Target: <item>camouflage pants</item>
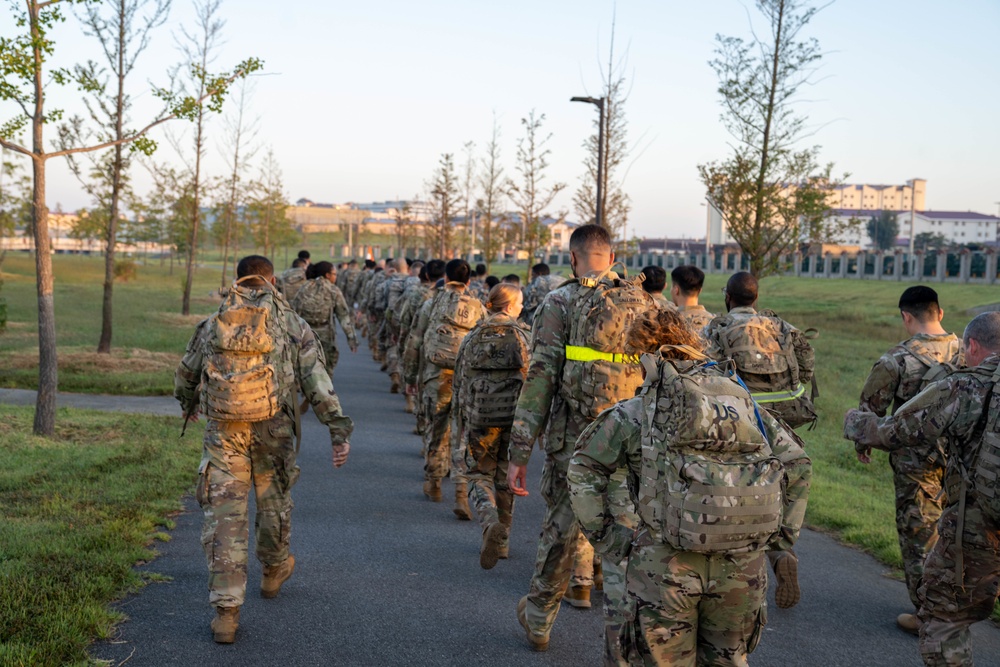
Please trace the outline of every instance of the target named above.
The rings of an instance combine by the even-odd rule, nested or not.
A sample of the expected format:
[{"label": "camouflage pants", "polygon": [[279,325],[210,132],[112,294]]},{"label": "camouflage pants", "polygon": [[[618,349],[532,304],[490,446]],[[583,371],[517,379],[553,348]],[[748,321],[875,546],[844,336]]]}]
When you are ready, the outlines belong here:
[{"label": "camouflage pants", "polygon": [[937,523],[942,511],[944,500],[941,493],[944,474],[943,467],[934,462],[919,459],[912,450],[903,450],[890,453],[895,491],[896,524],[908,591],[915,609],[919,609],[920,603],[917,593],[923,572],[924,562],[937,540]]},{"label": "camouflage pants", "polygon": [[400,363],[400,357],[398,349],[399,337],[399,327],[388,320],[385,321],[385,353],[388,366],[387,371],[390,375],[395,374],[399,375],[403,372]]},{"label": "camouflage pants", "polygon": [[601,561],[600,556],[596,555],[593,547],[582,532],[577,539],[570,582],[570,587],[592,587],[594,582],[594,574]]},{"label": "camouflage pants", "polygon": [[268,421],[256,423],[242,423],[209,421],[206,428],[196,496],[204,513],[202,543],[208,564],[210,603],[217,607],[237,607],[243,605],[246,586],[249,530],[248,497],[252,483],[256,497],[255,538],[257,559],[265,565],[276,565],[288,558],[292,508],[291,489],[298,477],[292,420],[283,413]]},{"label": "camouflage pants", "polygon": [[387,359],[389,344],[389,324],[384,314],[379,319],[380,322],[377,333],[377,347],[379,352],[383,359]]},{"label": "camouflage pants", "polygon": [[636,546],[629,557],[627,569],[628,589],[635,605],[635,619],[625,632],[623,637],[628,665],[663,665],[673,667],[717,666],[746,667],[748,654],[755,648],[766,620],[767,567],[764,552],[734,555],[712,555],[678,551],[666,546]]},{"label": "camouflage pants", "polygon": [[[426,451],[425,458],[425,479],[441,479],[449,475],[451,469],[450,430],[450,406],[451,408],[453,370],[442,369],[439,376],[424,383],[423,391],[424,411],[427,421],[423,437]],[[456,482],[465,481],[463,475],[451,475]]]},{"label": "camouflage pants", "polygon": [[[461,440],[465,441],[464,458],[469,487],[469,500],[476,513],[483,533],[490,526],[498,522],[506,526],[509,530],[512,524],[514,497],[508,486],[507,471],[509,460],[508,448],[511,432],[511,428],[469,427]],[[501,549],[506,549],[508,545],[506,538]]]},{"label": "camouflage pants", "polygon": [[[921,622],[919,645],[924,664],[928,667],[970,667],[973,663],[970,627],[973,623],[989,618],[1000,592],[1000,529],[990,527],[973,501],[966,506],[963,544],[956,544],[958,512],[957,503],[945,509],[938,524],[939,538],[926,560],[919,595],[922,603],[918,613]],[[962,581],[957,581],[956,562],[960,548],[964,564]]]},{"label": "camouflage pants", "polygon": [[324,326],[320,327],[313,327],[314,334],[321,344],[325,360],[325,367],[329,376],[333,379],[334,370],[339,360],[339,351],[336,342],[336,332],[332,326]]}]

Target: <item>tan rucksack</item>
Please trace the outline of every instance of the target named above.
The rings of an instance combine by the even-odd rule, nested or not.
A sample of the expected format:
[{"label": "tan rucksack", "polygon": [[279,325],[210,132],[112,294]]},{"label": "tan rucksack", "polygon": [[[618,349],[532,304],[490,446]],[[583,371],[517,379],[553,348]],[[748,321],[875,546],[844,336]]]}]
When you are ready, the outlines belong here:
[{"label": "tan rucksack", "polygon": [[297,267],[284,271],[280,280],[280,288],[286,299],[290,304],[295,297],[300,289],[307,283],[305,268]]},{"label": "tan rucksack", "polygon": [[783,507],[782,486],[785,474],[782,464],[773,454],[753,399],[736,374],[731,360],[722,363],[668,360],[659,355],[643,355],[642,362],[646,369],[646,379],[641,391],[644,416],[641,429],[641,465],[636,507],[654,541],[686,551],[731,554],[762,550],[780,531]]},{"label": "tan rucksack", "polygon": [[474,427],[508,427],[512,425],[517,402],[527,371],[530,356],[526,331],[517,324],[480,324],[470,333],[462,351],[463,364],[474,371],[465,386],[467,390],[462,398],[465,422]]},{"label": "tan rucksack", "polygon": [[[275,337],[281,335],[282,325],[275,315],[274,293],[268,282],[265,294],[252,303],[235,289],[230,290],[217,313],[208,322],[208,343],[210,352],[205,361],[203,380],[206,415],[209,419],[226,422],[256,422],[265,421],[275,416],[279,410],[276,370],[270,356],[275,348]],[[247,276],[236,281],[234,287],[249,278],[261,278],[257,276]]]},{"label": "tan rucksack", "polygon": [[323,282],[330,283],[324,276],[308,281],[305,286],[300,289],[292,303],[293,309],[312,327],[330,326],[334,303],[332,291],[328,285],[324,285]]},{"label": "tan rucksack", "polygon": [[483,307],[479,300],[463,291],[444,289],[437,294],[431,308],[428,326],[423,339],[423,347],[427,360],[439,367],[447,369],[454,369],[459,347],[467,334],[484,315]]},{"label": "tan rucksack", "polygon": [[655,307],[653,300],[641,287],[642,273],[636,279],[608,278],[612,266],[596,278],[573,279],[563,284],[578,283],[581,287],[575,291],[566,308],[571,316],[566,348],[566,359],[561,380],[561,394],[573,411],[593,420],[604,410],[621,400],[633,397],[637,388],[642,384],[642,375],[637,356],[624,354],[625,334],[637,315]]},{"label": "tan rucksack", "polygon": [[905,341],[901,345],[910,355],[926,368],[920,379],[919,390],[921,391],[929,385],[943,378],[959,369],[962,364],[962,355],[961,342],[956,338],[949,347],[947,360],[940,361],[933,355],[933,351],[920,344],[920,341],[912,339]]}]

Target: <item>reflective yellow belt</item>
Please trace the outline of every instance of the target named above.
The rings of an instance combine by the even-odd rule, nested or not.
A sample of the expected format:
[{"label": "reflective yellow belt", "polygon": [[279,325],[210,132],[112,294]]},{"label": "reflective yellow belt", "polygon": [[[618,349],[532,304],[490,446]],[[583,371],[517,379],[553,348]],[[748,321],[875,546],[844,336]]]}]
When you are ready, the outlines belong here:
[{"label": "reflective yellow belt", "polygon": [[805,387],[800,383],[795,390],[775,392],[751,392],[752,397],[759,403],[779,402],[797,399],[805,393]]},{"label": "reflective yellow belt", "polygon": [[604,352],[581,346],[573,346],[567,345],[565,351],[567,360],[583,362],[589,362],[601,360],[617,363],[630,364],[639,364],[639,355],[631,355],[620,353],[616,353]]}]

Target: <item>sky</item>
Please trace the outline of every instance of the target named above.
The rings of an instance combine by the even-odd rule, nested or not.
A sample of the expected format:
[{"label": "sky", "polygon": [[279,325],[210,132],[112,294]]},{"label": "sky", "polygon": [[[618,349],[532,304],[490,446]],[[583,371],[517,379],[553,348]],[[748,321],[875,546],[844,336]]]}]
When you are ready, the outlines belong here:
[{"label": "sky", "polygon": [[[567,184],[550,211],[569,210],[583,171],[583,141],[593,130],[596,107],[568,101],[573,95],[599,96],[615,19],[615,52],[623,57],[629,92],[626,109],[631,150],[624,187],[632,202],[628,236],[704,237],[704,194],[696,165],[727,156],[727,135],[721,124],[716,76],[709,66],[717,34],[749,37],[753,2],[733,0],[559,0],[371,0],[348,2],[341,0],[223,0],[220,14],[226,21],[214,68],[221,71],[252,55],[265,61],[264,74],[254,78],[251,113],[259,118],[257,165],[270,148],[281,165],[287,196],[327,203],[365,202],[421,196],[443,153],[452,153],[461,167],[466,142],[475,142],[475,156],[481,157],[496,118],[501,129],[502,163],[511,177],[522,118],[532,111],[545,115],[544,130],[551,133],[547,182]],[[811,135],[802,144],[821,146],[820,159],[852,183],[901,184],[914,177],[927,179],[927,208],[997,213],[1000,200],[1000,51],[1000,3],[995,0],[836,0],[815,17],[803,35],[817,38],[825,54],[815,80],[794,108],[807,117]],[[174,0],[169,22],[156,32],[131,81],[135,97],[134,126],[159,112],[149,84],[165,85],[170,65],[179,61],[175,37],[192,19],[192,0]],[[48,173],[49,205],[71,211],[91,203],[60,160],[54,160]],[[68,65],[100,54],[72,18],[56,31],[56,64]],[[219,177],[227,171],[223,152],[226,114],[234,110],[232,103],[208,127],[207,173]],[[78,92],[52,88],[48,100],[71,115],[83,110]],[[157,129],[157,161],[182,164],[163,132]],[[190,125],[178,120],[169,125],[177,143],[191,153]],[[15,30],[8,8],[0,11],[0,30],[5,36]],[[149,182],[141,167],[134,176],[140,192]],[[0,121],[10,117],[15,109],[0,103]]]}]

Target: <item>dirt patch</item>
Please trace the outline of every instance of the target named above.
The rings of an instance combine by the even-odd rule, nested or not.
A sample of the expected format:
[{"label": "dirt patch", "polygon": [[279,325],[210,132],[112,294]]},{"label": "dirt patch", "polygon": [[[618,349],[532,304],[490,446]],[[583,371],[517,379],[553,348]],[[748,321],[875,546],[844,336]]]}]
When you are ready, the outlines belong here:
[{"label": "dirt patch", "polygon": [[[180,355],[169,353],[153,352],[141,349],[113,349],[110,354],[99,354],[90,349],[70,348],[63,348],[58,350],[59,368],[68,372],[81,373],[91,372],[112,373],[139,373],[168,371],[173,372],[180,360]],[[4,365],[9,369],[24,370],[38,368],[38,354],[36,350],[13,352],[0,356]]]}]

